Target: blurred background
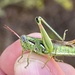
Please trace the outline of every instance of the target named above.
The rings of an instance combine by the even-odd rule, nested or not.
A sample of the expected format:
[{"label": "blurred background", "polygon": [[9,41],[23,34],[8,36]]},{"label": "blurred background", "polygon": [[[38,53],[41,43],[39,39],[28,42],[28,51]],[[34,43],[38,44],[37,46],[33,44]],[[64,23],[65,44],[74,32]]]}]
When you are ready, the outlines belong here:
[{"label": "blurred background", "polygon": [[[46,20],[48,24],[50,24],[53,29],[56,30],[57,33],[61,36],[63,36],[64,31],[67,29],[68,29],[67,36],[66,34],[66,39],[67,41],[75,39],[75,32],[74,34],[75,30],[75,1],[73,0],[0,0],[0,54],[2,53],[4,49],[18,39],[14,34],[7,30],[3,28],[4,25],[8,25],[11,28],[17,33],[20,35],[24,34],[26,35],[30,33],[37,32],[39,32],[39,30],[38,26],[35,21],[35,17],[37,16],[41,16],[42,17]],[[75,67],[75,57],[62,57],[63,61],[72,65]],[[50,30],[46,27],[46,29],[48,33],[52,38],[52,39],[56,39],[56,38]]]}]

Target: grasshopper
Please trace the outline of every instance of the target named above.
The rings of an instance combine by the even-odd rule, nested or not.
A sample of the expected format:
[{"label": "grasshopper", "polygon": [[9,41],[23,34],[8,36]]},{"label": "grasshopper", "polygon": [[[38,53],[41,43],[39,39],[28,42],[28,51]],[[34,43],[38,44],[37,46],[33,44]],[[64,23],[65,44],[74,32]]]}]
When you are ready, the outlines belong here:
[{"label": "grasshopper", "polygon": [[[69,41],[64,41],[66,33],[66,32],[65,30],[63,38],[58,35],[60,34],[56,34],[58,33],[49,25],[47,23],[43,18],[39,16],[40,17],[36,17],[35,19],[39,27],[41,34],[42,38],[40,39],[41,38],[36,38],[30,37],[26,35],[22,35],[21,37],[10,28],[9,27],[5,25],[4,27],[14,33],[20,40],[22,48],[22,55],[20,59],[19,60],[23,57],[23,55],[26,50],[29,50],[31,52],[28,54],[27,61],[27,66],[26,64],[25,69],[29,64],[29,58],[32,52],[34,52],[40,55],[48,55],[48,60],[46,61],[44,66],[45,66],[47,62],[51,59],[52,56],[75,56],[75,40]],[[54,40],[49,37],[47,33],[42,24],[42,21],[51,31],[52,29],[52,31],[60,40],[61,41],[57,40]]]}]

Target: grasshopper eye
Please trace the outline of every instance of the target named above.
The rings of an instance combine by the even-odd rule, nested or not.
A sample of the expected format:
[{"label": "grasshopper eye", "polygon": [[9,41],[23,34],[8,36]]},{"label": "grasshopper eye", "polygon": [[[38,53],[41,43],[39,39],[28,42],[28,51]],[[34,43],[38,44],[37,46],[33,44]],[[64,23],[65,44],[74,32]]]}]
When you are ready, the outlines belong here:
[{"label": "grasshopper eye", "polygon": [[23,35],[22,34],[21,39],[23,42],[26,42],[26,37],[27,36]]}]

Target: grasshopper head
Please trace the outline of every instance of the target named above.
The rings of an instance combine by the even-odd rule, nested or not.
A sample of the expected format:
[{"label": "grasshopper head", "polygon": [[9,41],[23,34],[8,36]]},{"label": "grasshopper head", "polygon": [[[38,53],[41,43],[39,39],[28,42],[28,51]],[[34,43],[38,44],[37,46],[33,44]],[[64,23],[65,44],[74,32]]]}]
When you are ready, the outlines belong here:
[{"label": "grasshopper head", "polygon": [[20,39],[21,39],[22,42],[26,42],[27,37],[24,35],[22,35]]},{"label": "grasshopper head", "polygon": [[24,35],[23,34],[20,38],[21,45],[24,50],[34,50],[35,45],[35,41],[34,38]]},{"label": "grasshopper head", "polygon": [[20,40],[22,48],[27,50],[28,49],[26,45],[27,45],[27,36],[26,35],[22,35],[20,38]]}]

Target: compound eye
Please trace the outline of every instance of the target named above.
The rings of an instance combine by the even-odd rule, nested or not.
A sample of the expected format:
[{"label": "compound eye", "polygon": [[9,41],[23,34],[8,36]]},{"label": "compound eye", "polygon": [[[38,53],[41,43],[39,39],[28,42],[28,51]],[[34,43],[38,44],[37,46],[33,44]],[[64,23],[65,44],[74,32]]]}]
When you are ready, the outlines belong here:
[{"label": "compound eye", "polygon": [[23,35],[22,34],[21,39],[23,42],[26,42],[26,37],[27,36]]}]

